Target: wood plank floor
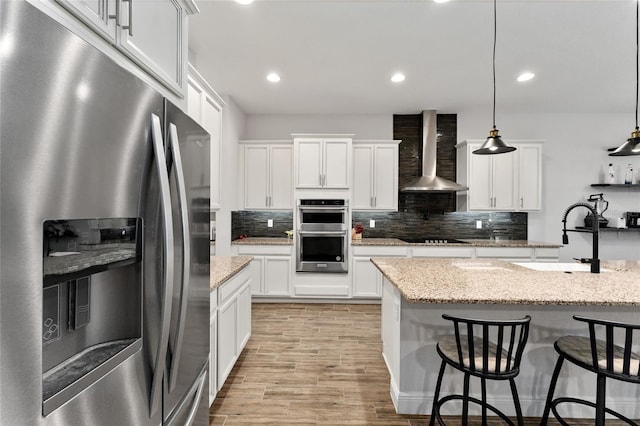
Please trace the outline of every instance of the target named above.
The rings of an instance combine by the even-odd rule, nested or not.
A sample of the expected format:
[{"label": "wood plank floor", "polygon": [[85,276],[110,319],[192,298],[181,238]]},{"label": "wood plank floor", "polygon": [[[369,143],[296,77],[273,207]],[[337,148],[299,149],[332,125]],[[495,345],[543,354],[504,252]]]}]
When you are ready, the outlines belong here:
[{"label": "wood plank floor", "polygon": [[[210,410],[210,425],[297,424],[320,425],[428,425],[428,416],[396,415],[389,393],[390,378],[381,354],[380,305],[316,304],[253,304],[252,336]],[[539,424],[539,419],[527,419],[527,425]],[[454,424],[460,424],[459,419],[449,419]]]}]

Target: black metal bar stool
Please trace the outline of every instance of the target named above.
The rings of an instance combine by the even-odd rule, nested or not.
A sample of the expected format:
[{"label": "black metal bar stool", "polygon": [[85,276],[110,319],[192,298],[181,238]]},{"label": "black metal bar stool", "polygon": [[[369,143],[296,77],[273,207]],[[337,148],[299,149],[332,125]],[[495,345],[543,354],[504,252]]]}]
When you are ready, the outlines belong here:
[{"label": "black metal bar stool", "polygon": [[[520,362],[527,339],[531,317],[527,315],[523,319],[511,320],[486,320],[455,317],[446,314],[442,317],[453,322],[455,334],[442,337],[437,344],[437,351],[442,360],[434,396],[430,425],[434,425],[436,419],[442,426],[444,422],[440,414],[440,407],[447,402],[453,400],[462,400],[462,425],[468,424],[468,404],[472,402],[481,406],[483,424],[487,424],[487,410],[491,411],[509,424],[514,424],[505,414],[486,401],[486,380],[509,380],[519,426],[523,424],[522,413],[514,379],[519,373]],[[439,395],[446,364],[464,373],[463,395],[449,395],[439,399]],[[469,384],[471,376],[479,377],[481,382],[481,400],[469,395]]]},{"label": "black metal bar stool", "polygon": [[[557,412],[557,405],[563,403],[574,403],[595,408],[595,425],[604,425],[605,414],[609,414],[632,425],[639,424],[606,407],[606,379],[609,378],[633,383],[640,384],[640,354],[632,352],[632,346],[640,344],[640,324],[635,325],[605,320],[587,318],[575,315],[574,319],[588,324],[589,337],[573,336],[564,336],[558,339],[554,344],[555,349],[559,356],[552,376],[541,424],[546,425],[551,410],[559,422],[564,425],[568,425]],[[596,402],[570,397],[562,397],[553,399],[555,388],[564,359],[597,375]]]}]

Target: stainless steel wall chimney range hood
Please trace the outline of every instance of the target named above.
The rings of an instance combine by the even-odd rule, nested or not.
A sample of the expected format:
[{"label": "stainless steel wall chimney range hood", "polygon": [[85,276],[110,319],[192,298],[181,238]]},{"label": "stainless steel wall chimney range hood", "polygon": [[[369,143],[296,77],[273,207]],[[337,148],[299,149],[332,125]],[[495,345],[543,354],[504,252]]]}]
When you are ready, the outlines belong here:
[{"label": "stainless steel wall chimney range hood", "polygon": [[469,190],[468,188],[450,180],[437,176],[436,175],[437,147],[437,127],[436,125],[437,115],[435,110],[425,110],[423,113],[423,139],[422,176],[404,186],[399,190],[403,192],[452,192]]}]

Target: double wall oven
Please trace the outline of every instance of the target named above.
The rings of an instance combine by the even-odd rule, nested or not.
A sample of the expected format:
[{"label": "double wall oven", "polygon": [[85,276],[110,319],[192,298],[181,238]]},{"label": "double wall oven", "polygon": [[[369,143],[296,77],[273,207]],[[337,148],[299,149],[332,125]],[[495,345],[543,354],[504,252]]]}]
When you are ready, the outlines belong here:
[{"label": "double wall oven", "polygon": [[297,272],[315,272],[348,273],[348,255],[349,217],[348,200],[342,199],[299,199],[297,205],[298,219],[296,265]]}]

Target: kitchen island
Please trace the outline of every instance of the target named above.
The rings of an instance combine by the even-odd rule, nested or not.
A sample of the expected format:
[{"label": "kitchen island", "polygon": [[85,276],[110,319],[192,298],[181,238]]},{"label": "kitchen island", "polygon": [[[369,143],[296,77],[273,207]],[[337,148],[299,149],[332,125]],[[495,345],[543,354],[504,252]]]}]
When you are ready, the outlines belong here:
[{"label": "kitchen island", "polygon": [[[556,359],[553,343],[559,337],[568,334],[585,334],[584,326],[571,318],[575,314],[640,323],[640,261],[606,261],[602,263],[603,273],[567,272],[574,264],[552,264],[549,271],[540,271],[510,262],[493,259],[375,258],[371,260],[383,275],[382,318],[383,355],[391,376],[391,395],[398,413],[429,414],[440,362],[435,345],[441,336],[452,333],[452,324],[442,319],[442,313],[476,318],[520,318],[529,313],[532,318],[529,338],[522,361],[521,372],[516,379],[524,416],[541,417],[550,379]],[[595,400],[595,376],[566,363],[555,393]],[[640,418],[640,390],[637,386],[618,382],[608,387],[608,405],[631,418]],[[508,384],[488,383],[489,400],[509,415],[515,414]],[[461,390],[462,376],[447,368],[442,393]],[[572,405],[566,412],[567,417],[589,418],[593,413]],[[471,392],[479,392],[479,384],[472,381]],[[543,267],[543,264],[530,263],[530,267]]]}]

